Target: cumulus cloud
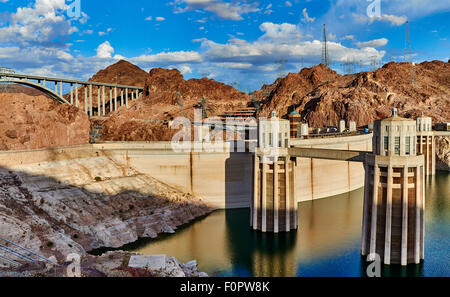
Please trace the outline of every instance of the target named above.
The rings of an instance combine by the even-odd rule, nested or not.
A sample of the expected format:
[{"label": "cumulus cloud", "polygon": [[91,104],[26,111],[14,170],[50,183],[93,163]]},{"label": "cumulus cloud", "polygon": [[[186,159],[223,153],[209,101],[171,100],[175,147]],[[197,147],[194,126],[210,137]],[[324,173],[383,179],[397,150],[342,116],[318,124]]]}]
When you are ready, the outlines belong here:
[{"label": "cumulus cloud", "polygon": [[314,22],[315,20],[315,18],[309,17],[308,12],[307,14],[307,10],[305,7],[302,11],[303,19],[302,17],[302,22],[306,23],[310,22]]},{"label": "cumulus cloud", "polygon": [[388,43],[388,39],[384,38],[379,38],[381,39],[370,40],[372,41],[361,42],[357,42],[356,44],[359,48],[370,47],[379,47],[384,46]]},{"label": "cumulus cloud", "polygon": [[404,24],[408,19],[406,16],[400,16],[385,14],[384,14],[379,17],[377,17],[367,18],[369,23],[373,23],[375,21],[381,21],[388,22],[392,25],[395,26],[399,26]]},{"label": "cumulus cloud", "polygon": [[258,7],[258,3],[254,2],[253,3],[241,2],[231,1],[233,2],[227,2],[220,0],[176,0],[171,4],[175,6],[175,13],[182,13],[188,11],[202,10],[214,13],[216,15],[220,18],[224,19],[235,20],[241,20],[243,19],[242,15],[247,14],[253,12],[257,12],[261,10]]},{"label": "cumulus cloud", "polygon": [[[203,52],[202,54],[205,61],[217,63],[249,63],[254,66],[269,66],[281,58],[285,59],[291,63],[297,63],[303,60],[319,63],[322,49],[321,41],[317,40],[311,41],[301,40],[302,35],[298,27],[292,24],[283,24],[263,23],[259,28],[264,34],[254,42],[248,42],[244,40],[232,38],[227,43],[223,44],[206,39],[201,40]],[[378,51],[369,45],[360,49],[346,47],[337,42],[329,42],[329,49],[330,55],[334,61],[345,61],[346,59],[353,58],[369,63],[370,57],[375,56],[380,59],[384,56],[385,51]],[[374,43],[380,45],[379,41]],[[228,64],[220,64],[225,66]]]},{"label": "cumulus cloud", "polygon": [[99,45],[97,49],[97,57],[100,58],[112,58],[112,54],[114,53],[114,49],[109,42],[110,41],[105,41],[105,42]]},{"label": "cumulus cloud", "polygon": [[[62,13],[67,7],[64,0],[36,0],[33,6],[27,7],[19,7],[15,13],[8,13],[7,20],[0,28],[0,43],[20,43],[25,46],[34,45],[47,45],[51,44],[60,46],[64,46],[64,42],[67,37],[73,33],[78,31],[77,27],[72,26],[70,21],[66,19]],[[87,16],[82,17],[87,19]]]},{"label": "cumulus cloud", "polygon": [[164,52],[156,54],[150,55],[143,55],[136,57],[130,59],[135,62],[146,63],[186,63],[188,62],[193,63],[197,63],[202,61],[202,57],[198,52],[194,51],[179,51],[175,52]]}]

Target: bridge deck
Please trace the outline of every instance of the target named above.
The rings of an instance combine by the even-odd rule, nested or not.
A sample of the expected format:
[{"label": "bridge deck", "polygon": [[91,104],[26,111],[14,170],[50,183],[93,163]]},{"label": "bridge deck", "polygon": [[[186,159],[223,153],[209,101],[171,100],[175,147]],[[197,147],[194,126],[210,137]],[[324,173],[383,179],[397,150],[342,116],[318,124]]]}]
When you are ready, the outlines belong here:
[{"label": "bridge deck", "polygon": [[293,147],[288,149],[290,157],[295,157],[310,158],[332,160],[348,161],[359,162],[364,162],[366,154],[371,152],[359,151],[336,150],[330,149],[323,149],[307,148]]},{"label": "bridge deck", "polygon": [[22,74],[10,73],[0,73],[0,77],[12,78],[23,79],[43,81],[58,82],[74,84],[85,85],[90,85],[110,87],[115,88],[113,87],[125,89],[140,90],[142,91],[144,88],[142,87],[122,85],[116,84],[112,84],[96,82],[92,82],[76,80],[60,78],[48,77]]}]

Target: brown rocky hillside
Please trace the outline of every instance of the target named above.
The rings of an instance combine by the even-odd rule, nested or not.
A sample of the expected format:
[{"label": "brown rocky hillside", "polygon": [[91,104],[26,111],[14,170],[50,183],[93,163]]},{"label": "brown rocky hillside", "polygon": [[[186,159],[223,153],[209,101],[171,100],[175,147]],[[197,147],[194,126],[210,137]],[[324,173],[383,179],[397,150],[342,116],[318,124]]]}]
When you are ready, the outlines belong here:
[{"label": "brown rocky hillside", "polygon": [[[95,82],[117,84],[129,86],[136,86],[143,87],[145,83],[148,73],[137,66],[125,60],[121,60],[116,63],[111,65],[104,69],[99,71],[87,81],[91,82]],[[84,99],[85,97],[84,92],[84,88],[80,87],[78,88],[79,104],[80,108],[84,109]],[[93,106],[97,108],[98,102],[98,91],[96,87],[93,87]],[[106,100],[109,101],[109,91],[108,88],[105,92]],[[66,94],[64,97],[69,101],[70,97],[70,94]],[[109,111],[109,107],[107,107],[106,111]],[[120,93],[117,94],[120,96]]]},{"label": "brown rocky hillside", "polygon": [[158,69],[152,69],[147,77],[144,89],[144,95],[130,104],[130,108],[121,107],[118,111],[113,113],[109,119],[101,123],[105,128],[103,132],[103,140],[114,141],[136,141],[169,140],[176,131],[168,128],[164,121],[171,120],[179,116],[187,117],[192,120],[194,107],[198,106],[199,101],[204,100],[208,117],[222,114],[227,111],[242,107],[246,107],[249,103],[249,96],[229,86],[208,78],[185,80],[182,74],[177,70]]},{"label": "brown rocky hillside", "polygon": [[[343,76],[339,75],[327,67],[322,65],[303,70],[297,74],[290,74],[286,77],[275,82],[270,93],[265,91],[266,95],[261,97],[262,89],[254,94],[265,102],[259,115],[268,116],[272,110],[276,110],[280,116],[285,116],[295,108],[311,126],[318,127],[337,123],[341,119],[357,121],[357,125],[362,126],[389,115],[392,107],[398,108],[401,116],[412,117],[417,116],[422,112],[432,117],[436,121],[450,120],[450,64],[440,61],[431,61],[413,66],[407,63],[398,63],[392,62],[375,71]],[[266,91],[269,87],[265,86]]]}]

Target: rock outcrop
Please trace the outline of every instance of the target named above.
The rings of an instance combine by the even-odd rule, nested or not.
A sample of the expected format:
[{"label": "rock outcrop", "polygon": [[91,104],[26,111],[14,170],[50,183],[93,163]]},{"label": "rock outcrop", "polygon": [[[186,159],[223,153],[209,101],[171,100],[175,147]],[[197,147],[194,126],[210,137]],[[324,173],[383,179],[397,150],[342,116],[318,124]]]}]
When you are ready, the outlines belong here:
[{"label": "rock outcrop", "polygon": [[450,137],[436,137],[435,141],[436,149],[436,168],[437,170],[446,171],[450,171]]},{"label": "rock outcrop", "polygon": [[238,91],[232,87],[208,78],[185,80],[179,70],[169,70],[157,68],[151,70],[145,84],[143,97],[130,103],[129,109],[122,107],[116,112],[112,113],[109,119],[99,124],[105,127],[102,140],[115,141],[140,141],[169,140],[179,130],[172,130],[168,127],[167,122],[179,116],[186,117],[193,121],[193,107],[199,107],[199,101],[204,100],[204,108],[208,117],[222,114],[227,111],[242,107],[246,107],[250,102],[247,94]]},{"label": "rock outcrop", "polygon": [[18,165],[13,168],[0,168],[0,236],[47,256],[54,256],[60,261],[71,253],[83,255],[92,250],[103,247],[118,248],[141,237],[155,238],[159,233],[173,233],[177,227],[213,210],[201,199],[178,191],[111,158],[106,154],[98,156],[25,165]]},{"label": "rock outcrop", "polygon": [[[88,80],[88,82],[94,82],[116,84],[122,85],[143,87],[149,74],[137,66],[125,60],[121,60],[116,63],[111,65],[106,68],[99,71]],[[84,105],[85,91],[83,87],[79,87],[77,91],[79,99],[79,105],[82,110],[84,110]],[[93,87],[92,92],[93,100],[92,104],[94,108],[94,112],[95,114],[98,103],[98,88]],[[70,102],[70,93],[63,96]],[[109,91],[108,88],[105,92],[105,96],[109,99]],[[106,110],[109,111],[108,101]]]},{"label": "rock outcrop", "polygon": [[[153,269],[146,267],[135,268],[128,265],[131,257],[149,257],[132,253],[121,251],[110,251],[100,256],[86,255],[81,258],[80,269],[80,277],[209,277],[206,273],[200,271],[195,260],[185,263],[180,262],[176,258],[164,256],[164,263],[157,269]],[[68,277],[68,272],[72,273],[68,262],[59,263],[59,265],[53,265],[41,262],[33,263],[28,263],[15,268],[0,268],[0,277]]]},{"label": "rock outcrop", "polygon": [[[280,116],[284,117],[295,108],[301,114],[304,121],[308,122],[310,126],[319,127],[337,123],[340,119],[356,121],[358,126],[363,126],[376,120],[388,116],[392,107],[398,108],[402,116],[411,118],[419,115],[423,112],[437,121],[445,121],[450,119],[450,111],[447,107],[450,102],[450,64],[440,61],[431,61],[413,66],[407,63],[398,63],[392,62],[375,71],[342,76],[337,74],[326,66],[321,65],[308,69],[304,69],[298,74],[290,74],[285,78],[277,80],[273,86],[267,86],[255,93],[256,97],[263,101],[263,106],[260,114],[265,116],[269,115],[271,110],[276,110]],[[260,96],[263,92],[267,96]]]},{"label": "rock outcrop", "polygon": [[14,93],[9,91],[4,93],[0,93],[0,150],[11,150],[32,149],[85,144],[89,142],[90,123],[87,115],[74,106],[62,105],[47,97],[38,92],[35,92],[28,88],[15,87],[13,85],[10,90],[17,91],[21,91],[24,93]]}]

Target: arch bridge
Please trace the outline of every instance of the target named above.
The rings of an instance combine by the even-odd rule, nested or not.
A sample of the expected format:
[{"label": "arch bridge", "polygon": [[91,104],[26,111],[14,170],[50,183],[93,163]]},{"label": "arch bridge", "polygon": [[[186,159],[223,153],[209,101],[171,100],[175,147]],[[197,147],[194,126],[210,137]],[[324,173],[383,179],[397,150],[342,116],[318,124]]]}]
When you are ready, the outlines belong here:
[{"label": "arch bridge", "polygon": [[[143,92],[143,87],[132,86],[94,82],[83,81],[68,79],[40,76],[4,72],[0,72],[0,83],[11,83],[24,85],[39,90],[46,94],[52,99],[62,104],[69,104],[78,107],[84,107],[84,112],[90,116],[104,116],[124,105],[128,107],[129,101],[137,99]],[[70,87],[70,92],[64,96],[63,89],[64,84]],[[54,87],[52,90],[52,83]]]}]

